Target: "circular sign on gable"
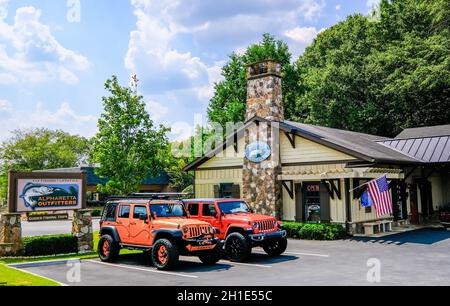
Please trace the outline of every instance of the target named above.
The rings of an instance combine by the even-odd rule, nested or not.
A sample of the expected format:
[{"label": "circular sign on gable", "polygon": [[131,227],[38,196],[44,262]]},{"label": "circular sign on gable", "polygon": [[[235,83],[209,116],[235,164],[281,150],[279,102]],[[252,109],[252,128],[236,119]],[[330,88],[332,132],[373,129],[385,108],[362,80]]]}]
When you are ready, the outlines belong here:
[{"label": "circular sign on gable", "polygon": [[271,149],[269,145],[267,143],[259,141],[257,141],[250,144],[246,147],[246,151],[245,154],[247,159],[252,162],[257,163],[264,161],[270,157],[271,153]]}]

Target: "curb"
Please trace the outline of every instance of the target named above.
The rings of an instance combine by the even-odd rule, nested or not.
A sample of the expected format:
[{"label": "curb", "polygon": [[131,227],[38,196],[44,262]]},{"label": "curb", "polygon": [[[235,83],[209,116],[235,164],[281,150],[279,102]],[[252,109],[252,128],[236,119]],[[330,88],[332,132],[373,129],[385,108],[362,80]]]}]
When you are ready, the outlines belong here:
[{"label": "curb", "polygon": [[32,262],[22,263],[12,264],[6,265],[9,267],[21,269],[22,268],[38,267],[47,266],[60,265],[64,265],[70,263],[77,263],[81,261],[81,259],[79,258],[72,258],[70,259],[58,260],[42,261]]}]

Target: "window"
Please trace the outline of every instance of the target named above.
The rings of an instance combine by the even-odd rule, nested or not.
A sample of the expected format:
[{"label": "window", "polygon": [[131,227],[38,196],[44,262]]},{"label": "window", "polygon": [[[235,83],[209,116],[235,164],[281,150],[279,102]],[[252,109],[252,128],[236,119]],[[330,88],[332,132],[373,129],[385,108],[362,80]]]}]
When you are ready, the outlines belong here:
[{"label": "window", "polygon": [[147,216],[147,210],[145,206],[135,206],[134,208],[133,215],[133,219],[139,219],[141,215]]},{"label": "window", "polygon": [[239,184],[227,183],[221,183],[223,184],[215,185],[214,188],[214,197],[217,198],[232,198],[239,199],[240,197],[240,186]]},{"label": "window", "polygon": [[169,203],[165,204],[151,204],[150,208],[151,210],[152,215],[156,213],[157,218],[158,217],[185,217],[186,215],[183,204],[176,204]]},{"label": "window", "polygon": [[120,206],[118,218],[129,218],[130,216],[130,206],[128,205],[123,205],[121,206]]},{"label": "window", "polygon": [[251,212],[251,210],[245,202],[224,202],[218,204],[220,209],[222,213],[227,214],[247,213]]},{"label": "window", "polygon": [[192,216],[198,216],[199,214],[199,204],[190,204],[189,207],[189,214]]},{"label": "window", "polygon": [[372,207],[370,206],[366,207],[365,208],[365,213],[372,213]]},{"label": "window", "polygon": [[114,221],[116,217],[116,213],[117,205],[116,203],[112,203],[106,205],[103,211],[101,219],[103,221]]},{"label": "window", "polygon": [[203,216],[216,216],[217,214],[216,210],[215,209],[215,205],[213,204],[205,204],[207,203],[203,204],[202,211]]}]

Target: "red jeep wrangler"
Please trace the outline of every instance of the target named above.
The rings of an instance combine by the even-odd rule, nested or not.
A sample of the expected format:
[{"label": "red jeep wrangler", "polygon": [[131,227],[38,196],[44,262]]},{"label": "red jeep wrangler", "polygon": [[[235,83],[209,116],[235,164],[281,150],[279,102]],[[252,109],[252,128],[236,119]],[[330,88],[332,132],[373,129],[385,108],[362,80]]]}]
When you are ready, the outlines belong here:
[{"label": "red jeep wrangler", "polygon": [[151,255],[152,260],[157,269],[168,270],[176,266],[179,260],[179,255],[187,255],[198,256],[201,261],[206,264],[213,264],[220,260],[222,253],[219,239],[214,236],[214,229],[209,223],[196,220],[189,219],[182,201],[166,200],[132,199],[125,199],[108,200],[102,214],[100,224],[100,239],[98,245],[98,255],[102,261],[110,262],[116,259],[121,248],[137,250],[141,250]]},{"label": "red jeep wrangler", "polygon": [[224,246],[225,252],[229,259],[236,262],[245,261],[251,253],[252,247],[262,247],[269,256],[278,256],[285,252],[287,245],[286,231],[282,229],[282,223],[272,217],[264,215],[254,214],[245,201],[234,199],[191,199],[183,201],[189,212],[190,218],[206,221],[216,228],[216,236],[225,241]]}]

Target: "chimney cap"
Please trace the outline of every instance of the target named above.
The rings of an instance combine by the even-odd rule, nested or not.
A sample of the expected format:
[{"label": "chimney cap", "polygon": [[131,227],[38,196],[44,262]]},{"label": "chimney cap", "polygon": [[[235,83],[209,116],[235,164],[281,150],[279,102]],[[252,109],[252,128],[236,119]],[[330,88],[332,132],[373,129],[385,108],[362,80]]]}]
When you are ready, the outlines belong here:
[{"label": "chimney cap", "polygon": [[266,59],[268,60],[264,60],[251,63],[247,65],[247,78],[248,80],[262,77],[270,75],[281,77],[281,65],[280,63],[276,61],[271,59]]}]

